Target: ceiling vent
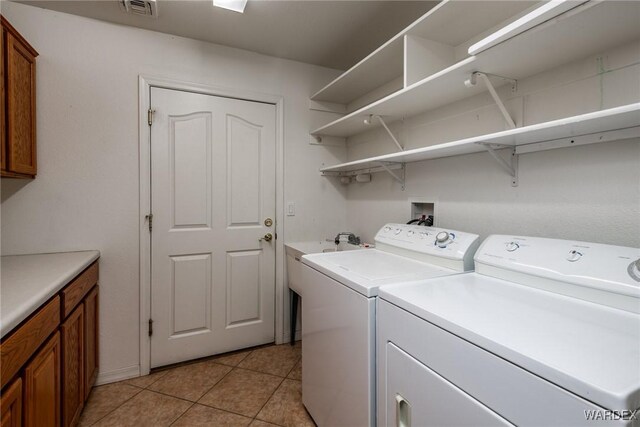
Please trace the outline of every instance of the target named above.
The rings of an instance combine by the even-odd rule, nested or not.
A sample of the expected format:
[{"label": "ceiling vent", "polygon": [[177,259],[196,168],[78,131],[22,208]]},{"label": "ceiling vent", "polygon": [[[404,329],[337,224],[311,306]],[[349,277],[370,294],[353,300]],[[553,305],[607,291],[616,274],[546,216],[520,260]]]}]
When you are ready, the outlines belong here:
[{"label": "ceiling vent", "polygon": [[127,13],[152,17],[157,18],[158,11],[157,6],[157,0],[120,0],[120,4],[122,9]]}]

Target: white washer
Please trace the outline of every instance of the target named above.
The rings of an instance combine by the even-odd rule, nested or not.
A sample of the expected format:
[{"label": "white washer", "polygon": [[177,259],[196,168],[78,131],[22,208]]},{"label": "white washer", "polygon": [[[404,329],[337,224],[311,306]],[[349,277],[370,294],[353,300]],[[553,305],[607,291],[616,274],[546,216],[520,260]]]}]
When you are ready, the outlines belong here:
[{"label": "white washer", "polygon": [[300,288],[302,303],[302,401],[318,426],[370,426],[375,424],[375,303],[378,287],[387,284],[457,274],[472,269],[474,252],[478,243],[478,235],[448,230],[401,224],[387,224],[376,234],[376,249],[356,251],[306,255],[302,257],[302,278]]},{"label": "white washer", "polygon": [[489,237],[476,252],[474,273],[380,288],[378,308],[378,425],[452,426],[505,425],[531,426],[614,425],[640,425],[640,388],[640,249],[561,240],[495,235]]}]

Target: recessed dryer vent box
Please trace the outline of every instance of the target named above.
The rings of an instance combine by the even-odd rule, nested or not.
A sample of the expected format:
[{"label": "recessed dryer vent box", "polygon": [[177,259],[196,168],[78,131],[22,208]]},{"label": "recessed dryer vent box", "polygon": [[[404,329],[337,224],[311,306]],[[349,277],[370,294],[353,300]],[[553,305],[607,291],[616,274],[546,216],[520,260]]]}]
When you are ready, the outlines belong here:
[{"label": "recessed dryer vent box", "polygon": [[437,223],[436,207],[435,202],[421,199],[409,199],[410,205],[409,219],[414,219],[422,217],[422,215],[428,216],[431,215],[434,217],[434,227]]}]

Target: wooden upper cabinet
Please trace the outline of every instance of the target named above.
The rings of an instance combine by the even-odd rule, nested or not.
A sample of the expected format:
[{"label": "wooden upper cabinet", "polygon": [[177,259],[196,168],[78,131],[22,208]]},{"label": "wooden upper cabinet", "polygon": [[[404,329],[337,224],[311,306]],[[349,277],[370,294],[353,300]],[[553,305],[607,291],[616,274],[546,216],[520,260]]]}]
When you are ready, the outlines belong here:
[{"label": "wooden upper cabinet", "polygon": [[4,25],[0,25],[0,170],[3,177],[6,170],[6,159],[7,153],[6,138],[7,136],[5,102],[6,104],[5,77],[5,50],[6,30]]},{"label": "wooden upper cabinet", "polygon": [[8,22],[4,17],[0,17],[0,21],[2,28],[2,111],[2,176],[6,177],[29,178],[35,177],[37,170],[36,130],[36,58],[38,54],[29,44]]}]

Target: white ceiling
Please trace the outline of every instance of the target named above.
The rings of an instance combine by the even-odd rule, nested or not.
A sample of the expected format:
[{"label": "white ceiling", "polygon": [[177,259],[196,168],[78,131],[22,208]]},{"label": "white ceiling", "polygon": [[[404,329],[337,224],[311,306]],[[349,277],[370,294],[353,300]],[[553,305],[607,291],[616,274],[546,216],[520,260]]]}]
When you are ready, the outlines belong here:
[{"label": "white ceiling", "polygon": [[158,19],[125,14],[116,0],[40,0],[19,2],[44,8],[121,24],[202,40],[270,55],[338,69],[347,69],[401,30],[435,5],[438,1],[364,0],[249,0],[244,15],[214,7],[211,0],[158,0]]}]

